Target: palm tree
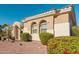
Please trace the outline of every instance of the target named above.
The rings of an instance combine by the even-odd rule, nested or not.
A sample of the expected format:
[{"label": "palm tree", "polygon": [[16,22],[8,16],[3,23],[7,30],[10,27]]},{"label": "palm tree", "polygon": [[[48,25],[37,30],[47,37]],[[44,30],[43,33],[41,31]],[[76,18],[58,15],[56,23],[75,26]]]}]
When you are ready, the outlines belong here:
[{"label": "palm tree", "polygon": [[3,24],[2,27],[3,28],[7,27],[9,25],[7,24]]}]

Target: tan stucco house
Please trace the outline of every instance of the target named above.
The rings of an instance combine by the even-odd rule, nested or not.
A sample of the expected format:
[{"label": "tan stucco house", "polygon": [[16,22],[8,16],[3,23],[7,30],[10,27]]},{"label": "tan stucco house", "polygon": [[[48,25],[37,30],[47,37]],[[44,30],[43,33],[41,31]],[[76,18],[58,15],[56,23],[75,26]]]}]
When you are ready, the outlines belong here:
[{"label": "tan stucco house", "polygon": [[[39,41],[40,40],[39,37],[39,33],[42,32],[48,32],[54,34],[55,37],[62,36],[71,36],[72,34],[72,28],[71,30],[72,26],[76,25],[76,22],[74,10],[72,5],[69,6],[59,10],[56,9],[46,12],[36,15],[26,18],[23,20],[23,25],[24,29],[23,27],[23,32],[27,32],[31,34],[32,38],[32,40],[36,40]],[[15,33],[16,28],[15,27],[16,24],[19,28],[22,24],[18,22],[17,22],[13,24],[14,28],[13,33],[14,36],[18,38],[17,39],[21,40],[20,39],[20,30],[17,30]]]}]

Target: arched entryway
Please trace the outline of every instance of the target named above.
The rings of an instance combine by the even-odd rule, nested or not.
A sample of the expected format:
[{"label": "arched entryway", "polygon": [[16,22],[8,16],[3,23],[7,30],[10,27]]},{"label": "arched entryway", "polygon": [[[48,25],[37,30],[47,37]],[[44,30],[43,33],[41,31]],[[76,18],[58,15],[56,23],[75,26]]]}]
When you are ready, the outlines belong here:
[{"label": "arched entryway", "polygon": [[32,22],[31,26],[31,30],[32,40],[41,41],[39,40],[38,29],[38,24],[36,22]]},{"label": "arched entryway", "polygon": [[13,25],[12,35],[15,39],[16,40],[20,40],[21,39],[20,35],[22,30],[22,24],[19,22],[15,22]]}]

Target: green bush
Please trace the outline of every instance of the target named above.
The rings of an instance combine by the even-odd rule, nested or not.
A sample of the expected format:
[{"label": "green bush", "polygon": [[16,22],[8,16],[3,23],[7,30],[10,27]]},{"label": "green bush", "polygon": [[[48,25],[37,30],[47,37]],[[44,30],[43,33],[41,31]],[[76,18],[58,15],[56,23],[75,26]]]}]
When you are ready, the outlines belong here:
[{"label": "green bush", "polygon": [[79,37],[72,36],[70,37],[59,37],[53,38],[48,41],[48,53],[51,54],[75,54],[79,53]]},{"label": "green bush", "polygon": [[40,39],[42,44],[45,45],[47,45],[48,40],[53,37],[53,34],[45,32],[43,32],[39,34]]},{"label": "green bush", "polygon": [[28,33],[21,33],[21,40],[24,41],[30,41],[31,39],[31,35]]},{"label": "green bush", "polygon": [[6,36],[6,33],[4,32],[0,32],[0,36]]},{"label": "green bush", "polygon": [[72,26],[72,31],[73,35],[78,36],[79,36],[79,27],[75,26],[73,28]]}]

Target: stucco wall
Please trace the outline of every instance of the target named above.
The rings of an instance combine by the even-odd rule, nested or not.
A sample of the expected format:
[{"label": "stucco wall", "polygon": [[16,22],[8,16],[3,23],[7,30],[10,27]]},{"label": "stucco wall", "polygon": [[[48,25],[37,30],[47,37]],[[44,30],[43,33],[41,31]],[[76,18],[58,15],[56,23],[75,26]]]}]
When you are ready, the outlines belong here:
[{"label": "stucco wall", "polygon": [[70,27],[69,18],[69,14],[60,14],[62,15],[58,15],[55,19],[54,29],[55,33],[55,37],[62,36],[70,36]]},{"label": "stucco wall", "polygon": [[62,36],[70,36],[70,30],[69,32],[70,28],[69,25],[71,24],[67,23],[61,23],[59,24],[55,24],[55,37]]},{"label": "stucco wall", "polygon": [[53,16],[47,16],[49,17],[45,17],[33,20],[29,21],[25,23],[24,24],[24,32],[26,32],[26,31],[30,33],[31,33],[31,24],[34,22],[38,23],[37,24],[37,28],[38,32],[36,33],[39,33],[39,25],[42,20],[43,20],[47,21],[48,29],[47,31],[50,32],[54,33],[53,32]]},{"label": "stucco wall", "polygon": [[[33,41],[34,40],[38,40],[39,42],[39,26],[41,21],[44,20],[47,22],[47,26],[48,26],[47,32],[54,34],[53,33],[53,16],[52,15],[50,16],[44,17],[33,20],[29,21],[25,23],[24,24],[24,31],[22,32],[26,32],[30,33],[32,36]],[[31,34],[31,28],[31,24],[34,22],[38,23],[37,24],[37,33],[33,34]]]}]

